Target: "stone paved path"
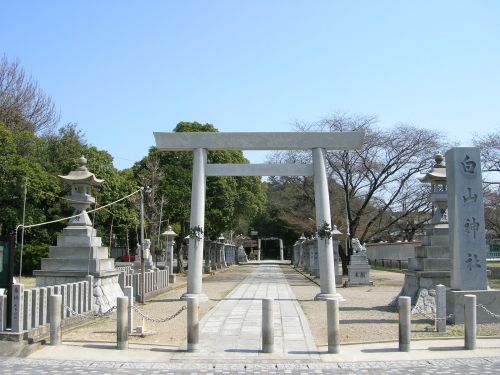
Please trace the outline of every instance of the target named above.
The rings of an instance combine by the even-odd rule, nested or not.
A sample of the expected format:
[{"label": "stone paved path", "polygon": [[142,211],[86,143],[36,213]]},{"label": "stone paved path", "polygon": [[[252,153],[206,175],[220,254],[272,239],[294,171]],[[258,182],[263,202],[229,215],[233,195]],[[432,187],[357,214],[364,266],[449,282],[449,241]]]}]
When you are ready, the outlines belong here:
[{"label": "stone paved path", "polygon": [[[216,305],[200,322],[200,351],[196,353],[178,353],[172,358],[176,360],[201,358],[202,359],[233,358],[231,359],[260,358],[319,359],[318,351],[311,333],[305,316],[279,265],[275,263],[268,263],[262,262],[251,275],[246,278],[225,298]],[[274,298],[274,320],[275,352],[271,354],[261,353],[261,326],[262,298]]]},{"label": "stone paved path", "polygon": [[500,357],[494,357],[408,361],[368,362],[358,362],[308,363],[304,361],[292,362],[294,361],[280,362],[271,361],[258,363],[224,363],[213,366],[205,363],[148,363],[108,362],[60,360],[34,360],[22,358],[0,358],[0,374],[25,375],[51,374],[55,375],[124,374],[136,375],[141,374],[155,375],[166,374],[179,374],[183,375],[200,374],[319,374],[337,374],[341,375],[352,374],[383,374],[406,375],[410,374],[427,375],[452,375],[456,374],[479,375],[491,375],[500,373]]}]

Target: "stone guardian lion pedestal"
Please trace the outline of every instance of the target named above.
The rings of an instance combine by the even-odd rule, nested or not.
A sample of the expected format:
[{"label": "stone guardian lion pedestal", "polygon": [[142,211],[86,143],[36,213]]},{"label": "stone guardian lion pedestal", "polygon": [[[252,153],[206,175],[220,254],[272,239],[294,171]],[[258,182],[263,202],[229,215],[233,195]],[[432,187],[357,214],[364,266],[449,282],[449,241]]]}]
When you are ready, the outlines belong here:
[{"label": "stone guardian lion pedestal", "polygon": [[370,265],[369,265],[366,253],[366,247],[360,244],[359,240],[356,238],[352,239],[353,252],[350,263],[348,267],[348,281],[345,282],[345,286],[366,285],[373,285],[373,283],[370,279]]}]

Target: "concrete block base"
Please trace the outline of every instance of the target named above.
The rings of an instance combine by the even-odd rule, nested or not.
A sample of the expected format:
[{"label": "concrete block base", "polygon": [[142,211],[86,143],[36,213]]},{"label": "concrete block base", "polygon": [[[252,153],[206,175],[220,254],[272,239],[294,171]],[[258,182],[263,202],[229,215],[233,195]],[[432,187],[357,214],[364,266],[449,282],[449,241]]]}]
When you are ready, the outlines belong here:
[{"label": "concrete block base", "polygon": [[370,266],[367,264],[352,264],[348,266],[348,274],[349,278],[346,284],[349,285],[370,285],[374,284],[370,280]]},{"label": "concrete block base", "polygon": [[[483,309],[485,308],[495,314],[500,315],[500,290],[480,290],[464,291],[448,290],[446,297],[446,315],[453,314],[453,316],[448,320],[453,324],[464,324],[464,296],[469,294],[476,295],[477,307],[476,311],[477,315],[477,323],[498,323],[498,319],[488,313]],[[485,306],[482,309],[480,305]]]},{"label": "concrete block base", "polygon": [[169,283],[175,283],[176,281],[176,275],[174,274],[169,274]]}]

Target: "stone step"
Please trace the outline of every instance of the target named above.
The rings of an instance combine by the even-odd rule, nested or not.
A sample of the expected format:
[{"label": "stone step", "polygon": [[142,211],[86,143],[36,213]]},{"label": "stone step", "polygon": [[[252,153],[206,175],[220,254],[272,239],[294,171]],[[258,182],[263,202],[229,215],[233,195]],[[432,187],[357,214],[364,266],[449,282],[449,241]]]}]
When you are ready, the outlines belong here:
[{"label": "stone step", "polygon": [[59,259],[46,258],[41,260],[41,271],[69,271],[86,272],[87,270],[92,273],[94,272],[109,271],[114,270],[114,259],[63,259],[59,258]]},{"label": "stone step", "polygon": [[84,247],[68,246],[63,247],[59,246],[49,246],[49,258],[66,259],[81,259],[85,260],[89,259],[108,259],[108,248],[100,246],[89,247],[89,246]]},{"label": "stone step", "polygon": [[89,237],[97,237],[97,233],[95,229],[89,226],[69,226],[63,229],[63,236],[70,236]]},{"label": "stone step", "polygon": [[450,270],[450,259],[446,258],[410,258],[408,262],[408,269],[412,271],[429,271]]},{"label": "stone step", "polygon": [[102,241],[101,237],[74,236],[65,235],[57,237],[57,246],[62,246],[62,247],[66,246],[73,247],[71,246],[79,247],[102,246]]},{"label": "stone step", "polygon": [[449,247],[447,246],[417,246],[415,249],[415,257],[418,258],[449,258]]},{"label": "stone step", "polygon": [[428,236],[437,235],[448,235],[449,233],[449,228],[448,224],[436,224],[426,228],[424,233]]},{"label": "stone step", "polygon": [[439,226],[439,225],[433,228],[433,234],[436,235],[449,235],[449,228],[447,224],[445,225]]},{"label": "stone step", "polygon": [[448,246],[449,242],[449,236],[447,235],[436,235],[429,237],[429,243],[425,245],[438,246]]},{"label": "stone step", "polygon": [[449,270],[445,271],[441,270],[437,271],[418,271],[406,270],[404,271],[405,275],[408,275],[416,277],[435,278],[445,278],[449,279],[451,276],[451,271]]}]

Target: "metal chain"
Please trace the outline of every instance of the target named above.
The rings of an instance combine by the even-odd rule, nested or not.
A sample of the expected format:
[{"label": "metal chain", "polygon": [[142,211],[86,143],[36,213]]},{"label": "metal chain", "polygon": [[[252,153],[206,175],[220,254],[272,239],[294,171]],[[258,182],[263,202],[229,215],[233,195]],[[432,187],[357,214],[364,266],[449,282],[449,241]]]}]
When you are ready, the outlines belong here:
[{"label": "metal chain", "polygon": [[133,310],[137,312],[140,316],[149,321],[156,323],[163,323],[171,320],[178,316],[181,312],[187,309],[187,305],[182,307],[176,312],[172,315],[166,318],[153,318],[151,317],[134,305]]},{"label": "metal chain", "polygon": [[102,317],[107,316],[113,313],[113,312],[118,307],[114,306],[112,307],[108,310],[102,313],[87,314],[87,315],[80,314],[65,304],[63,304],[64,308],[70,312],[71,317],[78,317],[78,318],[86,320],[90,320]]},{"label": "metal chain", "polygon": [[[414,308],[414,310],[413,310],[416,314],[420,314],[427,318],[431,320],[446,320],[446,321],[453,317],[456,314],[452,313],[442,318],[438,318],[437,316],[432,316],[426,313],[419,308]],[[500,315],[496,314],[489,310],[482,304],[477,304],[475,307],[480,308],[486,312],[487,314],[496,319],[500,319]]]},{"label": "metal chain", "polygon": [[492,317],[496,319],[500,319],[500,315],[494,313],[487,309],[484,305],[480,304],[477,304],[476,307],[480,307],[481,308],[488,314]]}]

